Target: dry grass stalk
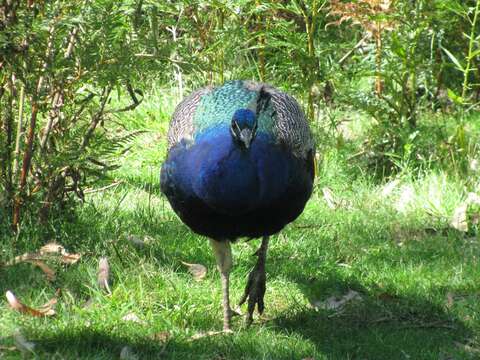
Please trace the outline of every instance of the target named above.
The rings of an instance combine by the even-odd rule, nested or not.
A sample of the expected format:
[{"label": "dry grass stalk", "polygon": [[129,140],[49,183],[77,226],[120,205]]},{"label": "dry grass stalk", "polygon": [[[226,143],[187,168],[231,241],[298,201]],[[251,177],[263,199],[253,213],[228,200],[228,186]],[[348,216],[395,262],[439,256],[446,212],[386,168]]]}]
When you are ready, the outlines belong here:
[{"label": "dry grass stalk", "polygon": [[382,52],[382,34],[386,31],[394,30],[395,22],[388,18],[388,15],[392,14],[394,7],[394,1],[390,0],[360,0],[356,2],[342,2],[339,0],[330,0],[330,11],[327,15],[339,17],[337,21],[331,22],[326,26],[333,25],[337,26],[349,20],[354,25],[360,25],[370,38],[374,38],[376,51],[375,58],[376,67],[375,88],[376,94],[380,96],[383,90],[383,84],[381,72]]}]

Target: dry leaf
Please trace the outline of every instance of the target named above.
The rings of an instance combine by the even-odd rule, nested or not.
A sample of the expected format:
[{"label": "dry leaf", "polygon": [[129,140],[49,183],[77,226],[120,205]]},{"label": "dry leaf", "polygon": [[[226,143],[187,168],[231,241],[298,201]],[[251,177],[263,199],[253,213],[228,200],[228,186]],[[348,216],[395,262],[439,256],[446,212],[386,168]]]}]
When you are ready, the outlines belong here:
[{"label": "dry leaf", "polygon": [[112,294],[111,293],[109,285],[109,271],[110,273],[108,260],[106,257],[102,257],[99,261],[98,271],[97,276],[97,280],[98,286],[102,289],[106,290],[108,294]]},{"label": "dry leaf", "polygon": [[[56,243],[49,243],[41,247],[39,251],[34,253],[26,253],[16,257],[12,260],[6,263],[7,267],[8,266],[14,265],[22,262],[37,261],[37,260],[41,261],[50,259],[55,260],[57,259],[61,262],[67,264],[74,264],[80,259],[81,255],[79,254],[71,254],[66,251],[63,246]],[[56,255],[60,255],[59,257]]]},{"label": "dry leaf", "polygon": [[352,24],[361,26],[365,32],[371,34],[374,38],[379,38],[383,32],[393,30],[396,26],[395,22],[388,18],[380,15],[390,14],[393,10],[393,0],[361,0],[354,2],[343,2],[339,0],[331,0],[328,16],[336,16],[340,19],[329,23],[325,26],[335,25],[338,26],[346,21],[351,21]]},{"label": "dry leaf", "polygon": [[81,258],[81,254],[76,254],[64,253],[60,258],[61,262],[69,265],[74,264]]},{"label": "dry leaf", "polygon": [[125,238],[135,246],[139,248],[142,248],[154,242],[154,238],[150,237],[152,236],[145,235],[143,238],[143,240],[140,236],[134,235],[129,235]]},{"label": "dry leaf", "polygon": [[324,301],[317,301],[312,304],[315,308],[319,308],[329,310],[338,310],[344,306],[347,303],[353,300],[361,300],[361,297],[359,293],[353,290],[349,290],[346,294],[339,298],[335,296],[331,296]]},{"label": "dry leaf", "polygon": [[195,334],[190,337],[189,341],[193,341],[206,337],[224,334],[230,334],[234,332],[230,331],[209,331],[207,332],[202,332]]},{"label": "dry leaf", "polygon": [[82,256],[79,254],[71,254],[67,252],[63,246],[56,243],[49,243],[40,248],[40,253],[41,255],[52,254],[61,254],[60,261],[66,264],[73,264],[77,262],[80,258]]},{"label": "dry leaf", "polygon": [[473,213],[471,217],[471,221],[472,225],[479,225],[480,221],[480,213]]},{"label": "dry leaf", "polygon": [[14,351],[18,350],[17,347],[13,346],[6,346],[0,345],[0,360],[3,356],[2,351]]},{"label": "dry leaf", "polygon": [[337,208],[337,205],[333,195],[333,193],[328,187],[324,187],[322,190],[323,195],[324,199],[326,202],[328,207],[333,210]]},{"label": "dry leaf", "polygon": [[81,307],[82,308],[86,309],[91,307],[94,303],[94,301],[90,296]]},{"label": "dry leaf", "polygon": [[391,294],[387,292],[384,292],[377,295],[377,298],[383,301],[393,301],[397,299],[397,296]]},{"label": "dry leaf", "polygon": [[145,235],[143,239],[143,242],[147,245],[152,243],[156,241],[155,240],[153,237],[146,235]]},{"label": "dry leaf", "polygon": [[459,231],[466,232],[468,231],[467,216],[467,204],[465,203],[457,207],[455,210],[451,220],[450,225],[454,228]]},{"label": "dry leaf", "polygon": [[454,295],[450,292],[448,292],[446,296],[447,300],[447,304],[445,305],[449,308],[451,308],[454,304]]},{"label": "dry leaf", "polygon": [[40,252],[41,255],[48,254],[62,254],[65,250],[63,246],[59,244],[52,242],[53,243],[49,243],[41,247],[39,252]]},{"label": "dry leaf", "polygon": [[136,314],[132,313],[128,313],[128,314],[122,317],[123,322],[124,321],[128,321],[137,323],[142,324],[146,324],[145,321],[141,320]]},{"label": "dry leaf", "polygon": [[193,264],[187,263],[182,261],[182,264],[188,267],[189,272],[191,273],[193,277],[196,281],[200,281],[204,279],[205,278],[207,273],[207,269],[204,265],[198,264]]},{"label": "dry leaf", "polygon": [[166,342],[170,339],[171,335],[170,332],[166,331],[161,331],[163,332],[156,333],[150,336],[151,339],[161,342]]},{"label": "dry leaf", "polygon": [[18,331],[16,331],[13,336],[13,338],[15,342],[16,347],[22,352],[33,352],[34,348],[36,344],[32,342],[26,340],[26,338]]},{"label": "dry leaf", "polygon": [[38,309],[34,309],[26,305],[19,301],[15,295],[9,290],[6,293],[7,300],[9,304],[13,309],[26,314],[37,317],[51,316],[55,314],[55,310],[53,308],[57,301],[56,297],[53,298],[48,302]]},{"label": "dry leaf", "polygon": [[335,198],[334,194],[333,194],[332,190],[325,186],[322,190],[323,196],[325,201],[330,209],[334,210],[341,207],[347,208],[351,208],[351,203],[345,199],[341,199]]},{"label": "dry leaf", "polygon": [[38,253],[26,253],[19,256],[17,256],[12,260],[4,264],[7,266],[11,266],[22,262],[26,262],[32,260],[41,260],[41,255]]},{"label": "dry leaf", "polygon": [[128,346],[124,346],[121,351],[120,354],[120,359],[125,360],[138,360],[139,358],[137,354]]},{"label": "dry leaf", "polygon": [[55,271],[45,264],[43,261],[39,260],[30,260],[26,261],[38,267],[44,272],[46,276],[49,281],[55,281],[56,277]]},{"label": "dry leaf", "polygon": [[42,312],[48,312],[54,309],[52,308],[57,304],[58,300],[57,299],[60,294],[61,290],[62,289],[58,288],[55,293],[55,296],[48,301],[48,302],[41,306],[39,310]]}]

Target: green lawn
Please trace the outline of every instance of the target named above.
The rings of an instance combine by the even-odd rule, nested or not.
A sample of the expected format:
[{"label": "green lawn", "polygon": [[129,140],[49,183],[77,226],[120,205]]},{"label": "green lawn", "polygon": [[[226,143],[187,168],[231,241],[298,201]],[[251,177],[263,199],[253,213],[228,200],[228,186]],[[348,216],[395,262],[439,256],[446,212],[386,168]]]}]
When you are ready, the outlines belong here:
[{"label": "green lawn", "polygon": [[[74,217],[70,215],[41,230],[37,224],[26,225],[18,237],[1,239],[2,259],[7,260],[26,251],[34,251],[47,242],[55,240],[72,252],[82,253],[81,261],[73,265],[56,265],[57,279],[51,284],[38,268],[26,263],[0,268],[0,289],[2,294],[11,289],[24,303],[37,308],[50,299],[58,288],[62,290],[54,317],[37,318],[11,311],[4,296],[0,304],[0,358],[79,359],[118,359],[123,350],[123,359],[436,359],[474,359],[480,357],[480,244],[477,238],[449,228],[451,213],[466,197],[463,181],[438,172],[429,172],[413,180],[405,175],[394,182],[380,184],[354,175],[349,163],[341,153],[331,150],[324,154],[314,194],[302,216],[273,239],[268,253],[266,313],[247,330],[238,316],[233,320],[234,334],[207,336],[196,339],[194,335],[222,329],[220,282],[208,241],[191,233],[174,214],[159,190],[159,169],[165,154],[165,136],[168,118],[175,101],[159,92],[159,101],[146,104],[134,115],[126,113],[122,119],[128,129],[150,130],[138,136],[134,146],[120,160],[123,165],[102,187],[114,181],[122,181],[119,185],[88,195],[85,204]],[[240,298],[249,272],[256,258],[252,257],[259,240],[234,244],[234,268],[231,278],[231,295],[234,303]],[[103,256],[108,257],[111,269],[111,296],[97,287],[98,259]],[[205,264],[209,271],[203,281],[195,281],[182,262]],[[324,306],[333,295],[341,298],[351,290],[358,294],[339,308],[329,309]],[[32,353],[18,351],[14,334],[18,331],[35,346]],[[334,209],[325,201],[322,190],[326,187],[333,193],[337,205]],[[124,316],[133,313],[139,321],[124,321]],[[140,247],[131,238],[144,241]]]}]

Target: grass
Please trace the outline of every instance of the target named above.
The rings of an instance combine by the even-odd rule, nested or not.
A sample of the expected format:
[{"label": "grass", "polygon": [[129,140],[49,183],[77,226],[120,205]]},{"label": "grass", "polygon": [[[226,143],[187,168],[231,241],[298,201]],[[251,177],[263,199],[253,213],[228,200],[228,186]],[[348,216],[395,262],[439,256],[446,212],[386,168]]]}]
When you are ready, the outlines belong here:
[{"label": "grass", "polygon": [[[27,251],[34,251],[48,241],[56,240],[70,251],[84,254],[80,262],[70,266],[57,266],[57,280],[51,284],[40,271],[28,264],[0,268],[0,291],[12,290],[25,303],[37,307],[53,296],[57,287],[62,289],[54,317],[34,318],[12,311],[4,299],[0,304],[0,358],[79,359],[117,359],[126,345],[134,355],[123,359],[433,359],[475,359],[480,352],[480,272],[478,239],[451,229],[448,224],[455,207],[465,198],[464,181],[440,172],[428,172],[414,180],[404,174],[393,183],[379,184],[354,174],[345,156],[333,149],[325,153],[313,196],[301,217],[272,239],[267,262],[268,277],[265,314],[247,329],[240,318],[234,318],[234,335],[218,335],[192,340],[193,335],[222,328],[220,280],[207,240],[191,233],[176,217],[159,191],[158,174],[164,156],[167,121],[175,102],[168,93],[158,93],[155,98],[160,101],[147,103],[130,118],[119,118],[127,129],[145,129],[149,131],[140,135],[131,150],[121,158],[122,167],[109,179],[122,182],[117,186],[89,195],[84,206],[74,215],[60,219],[45,229],[33,224],[25,226],[17,239],[3,238],[1,258],[8,259]],[[259,243],[255,241],[235,243],[231,295],[234,302],[240,298],[248,274],[254,263],[252,255]],[[111,296],[100,290],[96,282],[98,259],[107,255],[111,269]],[[319,306],[334,295],[341,299],[351,289],[360,295],[340,308],[329,310]],[[194,280],[182,262],[205,264],[209,272],[203,282]],[[13,334],[18,331],[35,344],[34,352],[22,354],[16,348]],[[337,208],[329,207],[322,194],[323,187],[330,188],[337,202]],[[139,323],[121,319],[132,312],[140,319]],[[141,248],[131,241],[132,237],[146,240]]]}]

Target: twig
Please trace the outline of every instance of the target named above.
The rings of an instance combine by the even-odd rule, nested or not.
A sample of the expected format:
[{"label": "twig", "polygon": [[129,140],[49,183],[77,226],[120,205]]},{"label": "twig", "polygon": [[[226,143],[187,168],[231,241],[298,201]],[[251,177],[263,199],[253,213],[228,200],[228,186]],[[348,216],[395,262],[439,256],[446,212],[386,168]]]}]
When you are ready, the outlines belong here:
[{"label": "twig", "polygon": [[127,265],[125,261],[124,262],[124,257],[122,257],[118,248],[116,245],[116,241],[115,240],[111,240],[111,243],[113,248],[116,255],[120,261],[122,265],[122,266],[127,267]]},{"label": "twig", "polygon": [[75,124],[78,118],[85,109],[88,103],[93,99],[95,95],[94,93],[90,93],[90,94],[80,101],[81,105],[72,118],[71,122],[73,123],[71,124]]},{"label": "twig", "polygon": [[16,179],[18,173],[19,163],[18,159],[20,155],[20,144],[21,138],[24,132],[23,125],[24,101],[25,103],[25,86],[23,83],[21,86],[19,98],[18,122],[17,127],[16,139],[14,156],[13,175],[13,179]]},{"label": "twig", "polygon": [[70,58],[71,54],[72,54],[73,50],[75,44],[76,36],[79,30],[79,27],[74,27],[72,31],[71,32],[68,45],[65,53],[64,58],[66,59]]},{"label": "twig", "polygon": [[62,94],[62,90],[57,90],[54,94],[52,102],[52,109],[50,112],[48,121],[43,131],[43,135],[40,142],[40,152],[43,152],[44,149],[49,135],[51,131],[54,120],[58,117],[59,110],[63,101],[59,101]]},{"label": "twig", "polygon": [[[53,96],[52,107],[47,124],[46,124],[40,144],[40,152],[43,152],[50,133],[55,119],[58,118],[60,109],[63,104],[63,101],[60,101],[63,94],[63,80],[59,85]],[[66,59],[70,58],[71,54],[72,54],[76,38],[76,35],[78,31],[78,26],[72,29],[66,51],[65,50],[64,58]]]},{"label": "twig", "polygon": [[132,87],[129,81],[128,80],[126,84],[127,90],[133,101],[136,105],[139,105],[143,99],[143,93],[141,94],[142,96],[142,100],[139,101],[137,97],[136,96],[135,91]]},{"label": "twig", "polygon": [[[5,163],[3,169],[4,173],[3,173],[5,185],[5,191],[8,198],[9,204],[13,196],[13,189],[12,166],[11,160],[12,154],[13,130],[13,103],[15,95],[15,91],[14,86],[15,79],[14,75],[8,77],[6,85],[8,89],[9,95],[7,99],[7,106],[5,106],[5,116],[3,125],[3,129],[5,133],[5,148],[3,151],[3,160]],[[0,129],[2,129],[1,124]]]},{"label": "twig", "polygon": [[350,161],[367,153],[369,151],[365,150],[362,150],[354,154],[349,156],[347,159],[347,161]]},{"label": "twig", "polygon": [[370,37],[370,35],[368,32],[357,44],[340,59],[338,63],[341,67],[345,61],[359,48],[363,45],[366,40]]},{"label": "twig", "polygon": [[144,98],[142,93],[142,97],[139,101],[130,83],[128,82],[127,82],[126,86],[129,94],[133,102],[129,105],[119,109],[109,110],[104,112],[104,114],[118,113],[123,112],[129,111],[134,109],[138,106],[140,105]]},{"label": "twig", "polygon": [[19,192],[16,197],[14,205],[13,218],[13,222],[12,224],[15,231],[17,231],[20,220],[20,211],[22,203],[23,191],[25,187],[27,178],[30,168],[31,161],[33,150],[33,145],[35,134],[36,121],[37,117],[38,109],[38,105],[34,102],[32,105],[32,114],[31,112],[29,131],[27,136],[26,147],[23,158],[23,162],[19,185]]},{"label": "twig", "polygon": [[100,188],[94,189],[86,189],[84,192],[84,194],[88,194],[100,192],[104,191],[110,188],[115,187],[123,183],[125,181],[121,180]]},{"label": "twig", "polygon": [[104,90],[102,94],[102,99],[101,103],[100,108],[97,113],[93,116],[92,120],[83,138],[82,143],[80,149],[82,151],[87,147],[91,137],[101,119],[104,114],[104,110],[111,91],[113,86],[109,85],[106,89],[105,87]]}]

